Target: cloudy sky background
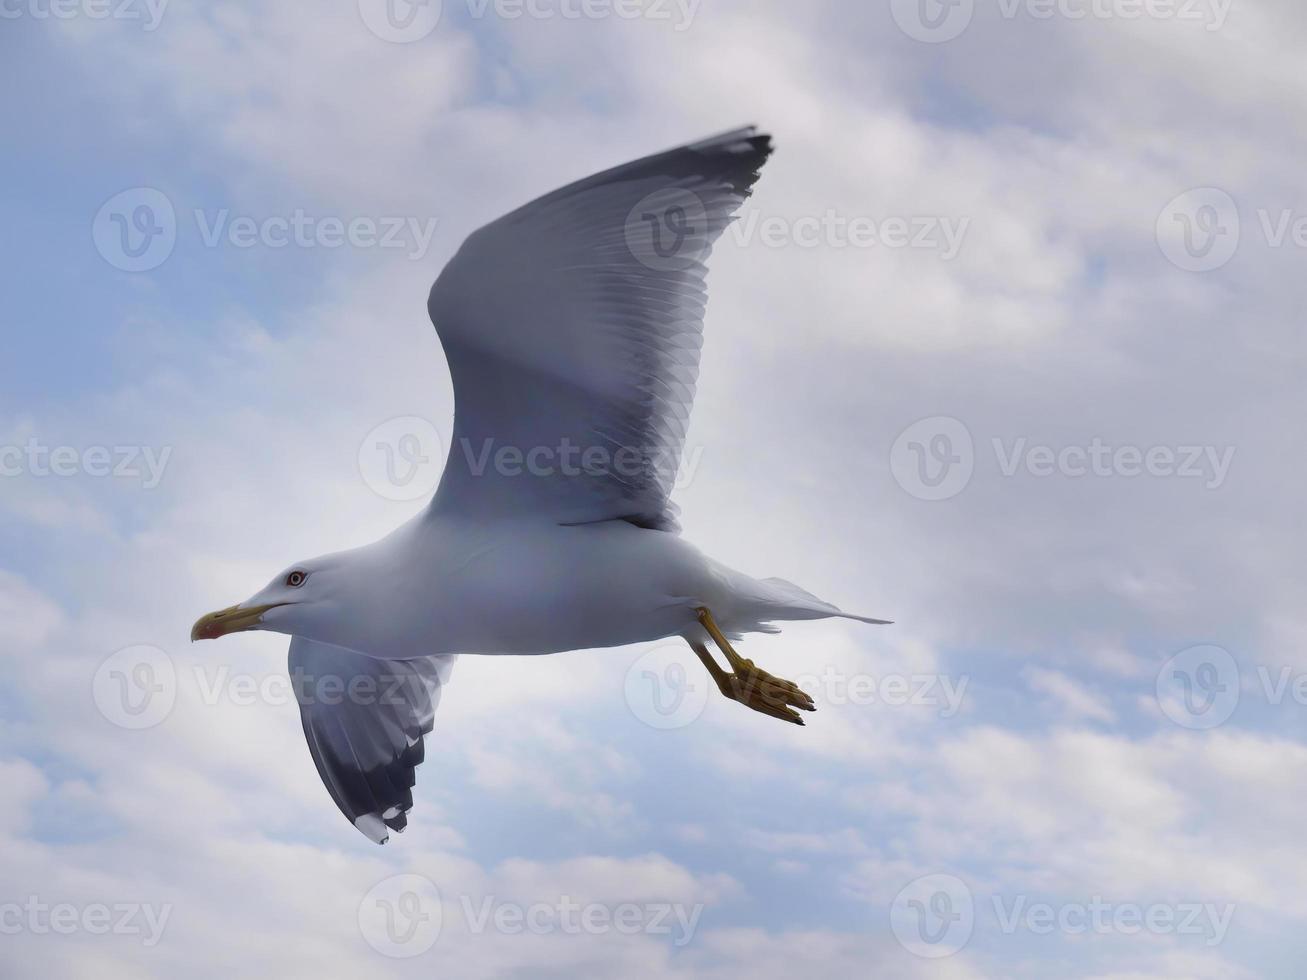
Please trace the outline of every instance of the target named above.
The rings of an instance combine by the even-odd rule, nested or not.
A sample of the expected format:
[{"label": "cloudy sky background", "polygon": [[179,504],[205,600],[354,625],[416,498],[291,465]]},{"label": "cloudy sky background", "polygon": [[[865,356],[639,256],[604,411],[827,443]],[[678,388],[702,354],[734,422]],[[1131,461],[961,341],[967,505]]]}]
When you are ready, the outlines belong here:
[{"label": "cloudy sky background", "polygon": [[[0,977],[449,976],[1227,978],[1297,976],[1302,961],[1307,690],[1299,495],[1304,444],[1303,237],[1307,12],[1289,0],[1063,3],[666,3],[613,7],[539,0],[533,9],[450,0],[420,39],[401,43],[376,3],[169,3],[155,23],[143,2],[101,19],[87,3],[57,19],[43,0],[6,0],[0,38],[5,342],[0,431],[0,494]],[[742,220],[713,255],[703,368],[682,492],[685,534],[716,558],[758,575],[780,575],[895,627],[811,623],[747,641],[746,655],[813,690],[820,710],[801,731],[712,696],[676,645],[459,662],[439,712],[408,832],[380,850],[344,823],[318,781],[284,688],[285,638],[250,634],[192,648],[187,631],[198,614],[246,597],[290,561],[373,540],[423,505],[377,490],[375,429],[414,416],[447,438],[453,409],[447,371],[424,307],[428,284],[468,231],[533,196],[605,166],[750,121],[775,134],[777,149]],[[435,221],[429,247],[408,234],[400,248],[205,241],[213,221],[294,216]],[[694,930],[525,928],[481,924],[467,910],[553,908],[563,903],[699,910]],[[176,247],[150,270],[126,271],[105,202],[145,187],[175,210]],[[421,875],[439,895],[440,929],[386,957],[368,906],[396,875]],[[149,727],[131,730],[106,702],[106,659],[129,667],[143,645],[176,679]],[[92,446],[168,452],[162,475],[97,476]],[[1102,472],[1043,471],[1031,447],[1091,448],[1128,449]],[[1202,451],[1196,473],[1134,472],[1129,456],[1189,447]],[[78,451],[66,477],[31,463],[29,445]],[[96,929],[86,910],[139,907],[135,928]],[[31,902],[74,907],[79,925],[56,935]],[[1076,927],[1095,902],[1128,917],[1099,931]],[[937,230],[901,248],[892,218]],[[692,686],[670,716],[658,713],[679,674]],[[923,703],[894,703],[899,683],[928,691]],[[855,219],[877,233],[855,244],[839,229]],[[1155,928],[1129,928],[1129,909],[1153,911]],[[143,925],[146,909],[167,918],[157,938]],[[943,227],[966,229],[953,255]]]}]

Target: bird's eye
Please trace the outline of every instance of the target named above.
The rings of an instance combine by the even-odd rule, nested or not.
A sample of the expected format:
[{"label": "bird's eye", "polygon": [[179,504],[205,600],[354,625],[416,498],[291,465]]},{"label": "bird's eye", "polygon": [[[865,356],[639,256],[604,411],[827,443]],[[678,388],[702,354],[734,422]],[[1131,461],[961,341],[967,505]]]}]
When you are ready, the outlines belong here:
[{"label": "bird's eye", "polygon": [[287,576],[286,583],[289,587],[297,588],[302,586],[308,578],[307,573],[300,570],[294,570]]}]

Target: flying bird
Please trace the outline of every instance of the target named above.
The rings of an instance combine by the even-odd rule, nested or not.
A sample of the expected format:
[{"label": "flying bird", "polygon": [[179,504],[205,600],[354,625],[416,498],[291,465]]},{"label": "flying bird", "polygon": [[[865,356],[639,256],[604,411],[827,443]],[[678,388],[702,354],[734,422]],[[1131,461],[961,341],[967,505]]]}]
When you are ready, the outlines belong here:
[{"label": "flying bird", "polygon": [[755,184],[772,148],[770,137],[749,126],[603,171],[534,200],[472,233],[437,277],[427,305],[451,370],[455,398],[454,437],[438,489],[426,510],[382,539],[361,548],[294,563],[252,598],[196,621],[193,641],[256,628],[290,635],[289,666],[311,755],[334,802],[362,833],[379,844],[406,826],[415,778],[442,690],[458,654],[538,654],[616,646],[680,636],[688,642],[724,696],[772,717],[798,724],[816,705],[798,686],[764,671],[737,653],[731,642],[750,632],[776,632],[775,622],[843,617],[882,625],[887,621],[849,614],[780,578],[753,579],[707,557],[682,537],[671,500],[698,376],[709,252]]}]

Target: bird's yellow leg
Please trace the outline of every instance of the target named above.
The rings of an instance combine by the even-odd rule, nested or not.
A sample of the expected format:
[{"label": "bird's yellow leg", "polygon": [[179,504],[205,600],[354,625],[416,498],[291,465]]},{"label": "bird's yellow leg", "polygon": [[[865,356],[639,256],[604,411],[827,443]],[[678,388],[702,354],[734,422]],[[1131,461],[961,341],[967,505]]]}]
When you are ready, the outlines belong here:
[{"label": "bird's yellow leg", "polygon": [[696,611],[699,622],[709,634],[716,644],[726,657],[733,670],[739,671],[746,662],[733,648],[730,643],[718,627],[709,610],[705,607],[701,607]]},{"label": "bird's yellow leg", "polygon": [[692,641],[689,644],[702,662],[721,691],[729,697],[729,683],[731,675],[724,671],[716,661],[705,645]]},{"label": "bird's yellow leg", "polygon": [[691,645],[724,695],[762,713],[800,725],[805,724],[794,708],[810,711],[816,710],[814,701],[794,683],[771,675],[737,653],[716,624],[707,607],[697,610],[698,620],[725,656],[733,670],[730,674],[722,670],[705,646],[692,640]]}]

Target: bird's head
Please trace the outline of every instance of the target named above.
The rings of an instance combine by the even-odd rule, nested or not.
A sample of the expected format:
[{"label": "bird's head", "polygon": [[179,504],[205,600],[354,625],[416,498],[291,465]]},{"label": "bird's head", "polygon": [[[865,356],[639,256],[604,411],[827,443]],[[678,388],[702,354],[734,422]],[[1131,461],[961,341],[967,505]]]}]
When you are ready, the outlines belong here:
[{"label": "bird's head", "polygon": [[216,639],[231,633],[252,630],[265,630],[282,633],[306,635],[311,633],[309,626],[316,619],[329,615],[338,591],[340,564],[337,555],[296,563],[277,575],[265,588],[241,603],[203,616],[194,625],[191,632],[191,640]]}]

